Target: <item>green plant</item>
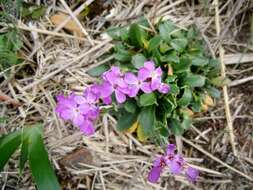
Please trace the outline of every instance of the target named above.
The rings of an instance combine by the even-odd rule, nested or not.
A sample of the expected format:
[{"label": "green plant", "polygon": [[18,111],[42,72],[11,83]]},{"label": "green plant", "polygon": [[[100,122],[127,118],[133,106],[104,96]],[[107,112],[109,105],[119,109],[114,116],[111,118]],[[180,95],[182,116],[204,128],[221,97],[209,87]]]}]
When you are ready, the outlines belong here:
[{"label": "green plant", "polygon": [[[170,21],[161,21],[155,25],[155,31],[148,30],[148,24],[145,20],[125,27],[111,28],[106,32],[114,39],[116,44],[112,52],[114,56],[113,64],[118,66],[125,71],[137,72],[138,68],[143,67],[145,61],[152,60],[155,62],[157,67],[161,67],[163,71],[163,81],[171,86],[170,93],[163,95],[158,93],[144,94],[130,99],[124,104],[117,106],[117,109],[113,112],[118,119],[118,123],[117,128],[122,131],[131,130],[132,127],[136,127],[135,121],[138,121],[142,137],[155,139],[160,143],[164,140],[171,134],[178,135],[182,135],[185,130],[190,128],[193,113],[206,111],[207,107],[213,105],[213,98],[218,98],[220,93],[216,86],[222,86],[226,80],[220,76],[220,67],[219,62],[208,55],[203,42],[200,38],[198,33],[193,25],[187,30],[176,26]],[[96,75],[103,73],[106,67],[101,66],[92,70],[102,71]]]},{"label": "green plant", "polygon": [[42,128],[43,127],[39,124],[27,127],[22,130],[16,131],[4,136],[0,137],[0,171],[2,171],[5,165],[17,149],[20,149],[19,170],[21,175],[27,161],[29,162],[30,168],[35,182],[39,190],[43,190],[54,189],[54,190],[61,189],[49,160],[48,155],[43,143]]}]

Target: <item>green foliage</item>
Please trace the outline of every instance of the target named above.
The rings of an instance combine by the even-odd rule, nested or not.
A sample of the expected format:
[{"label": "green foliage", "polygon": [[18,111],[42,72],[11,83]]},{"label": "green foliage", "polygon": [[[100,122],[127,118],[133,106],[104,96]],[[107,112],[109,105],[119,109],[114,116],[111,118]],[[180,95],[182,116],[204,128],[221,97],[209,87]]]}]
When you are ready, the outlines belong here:
[{"label": "green foliage", "polygon": [[29,163],[33,178],[39,190],[52,189],[59,190],[61,189],[49,160],[48,155],[43,142],[42,133],[42,128],[40,124],[35,125],[24,128],[26,129],[16,131],[9,134],[5,136],[0,137],[0,171],[2,171],[5,165],[15,151],[20,148],[21,150],[21,154],[19,163],[20,171],[20,175],[24,169],[26,161],[29,161]]},{"label": "green foliage", "polygon": [[143,66],[146,60],[152,60],[156,63],[156,67],[160,66],[163,71],[163,81],[171,86],[170,94],[162,94],[155,92],[148,94],[141,94],[137,97],[132,99],[120,107],[118,119],[118,128],[121,130],[129,129],[135,121],[139,122],[145,136],[159,141],[170,134],[178,135],[182,135],[184,131],[191,127],[192,116],[186,110],[193,112],[201,112],[205,103],[203,97],[209,95],[214,98],[218,98],[221,92],[216,88],[225,84],[229,81],[219,76],[219,70],[220,66],[218,61],[209,56],[204,44],[194,26],[191,26],[188,30],[182,29],[178,27],[170,21],[165,21],[158,23],[155,27],[156,33],[145,29],[149,26],[143,21],[125,27],[109,29],[108,34],[114,39],[116,44],[113,53],[118,65],[124,68],[124,71],[128,71],[137,72],[139,68]]}]

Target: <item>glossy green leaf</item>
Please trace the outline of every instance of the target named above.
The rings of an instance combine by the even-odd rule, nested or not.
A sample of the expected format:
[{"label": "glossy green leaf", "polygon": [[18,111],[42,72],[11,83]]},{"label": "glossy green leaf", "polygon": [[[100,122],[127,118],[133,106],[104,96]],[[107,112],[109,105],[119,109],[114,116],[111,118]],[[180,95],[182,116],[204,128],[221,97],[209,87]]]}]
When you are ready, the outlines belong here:
[{"label": "glossy green leaf", "polygon": [[61,188],[59,184],[53,169],[49,160],[47,152],[44,146],[43,140],[42,137],[42,129],[40,125],[36,126],[33,126],[28,130],[29,136],[28,157],[29,163],[33,178],[38,188],[38,190],[60,190]]},{"label": "glossy green leaf", "polygon": [[120,131],[124,131],[128,129],[136,122],[138,115],[135,111],[134,113],[125,112],[120,116],[122,117],[119,117],[117,124],[117,129]]},{"label": "glossy green leaf", "polygon": [[17,150],[21,142],[21,131],[19,130],[20,131],[13,132],[7,135],[0,138],[0,171],[2,171],[5,165],[10,158],[13,153]]},{"label": "glossy green leaf", "polygon": [[109,70],[109,66],[105,64],[101,64],[103,65],[100,65],[87,71],[87,72],[90,76],[97,77],[102,75],[105,71]]},{"label": "glossy green leaf", "polygon": [[181,126],[180,122],[178,122],[180,121],[174,118],[170,118],[172,119],[169,119],[168,124],[169,128],[173,134],[177,136],[181,136],[183,134],[184,130]]},{"label": "glossy green leaf", "polygon": [[184,92],[182,97],[178,100],[178,105],[184,107],[189,105],[192,99],[192,93],[190,89],[191,88],[186,88],[188,87],[184,88]]},{"label": "glossy green leaf", "polygon": [[168,137],[169,135],[168,127],[166,125],[165,126],[163,122],[157,121],[155,122],[156,128],[157,129],[158,129],[160,134],[165,137]]},{"label": "glossy green leaf", "polygon": [[172,47],[176,50],[180,52],[184,51],[187,45],[188,41],[186,38],[183,38],[179,39],[175,39],[171,40],[171,43],[170,43]]},{"label": "glossy green leaf", "polygon": [[46,12],[47,8],[42,6],[39,7],[39,5],[37,8],[32,11],[31,16],[32,19],[38,19],[43,16]]},{"label": "glossy green leaf", "polygon": [[190,75],[185,78],[186,84],[192,87],[203,87],[205,84],[206,78],[204,76],[193,74]]},{"label": "glossy green leaf", "polygon": [[145,94],[145,93],[141,95],[139,99],[139,102],[141,106],[148,106],[152,105],[156,103],[156,97],[154,93]]},{"label": "glossy green leaf", "polygon": [[146,107],[142,108],[142,109],[139,115],[138,120],[139,121],[141,126],[143,127],[143,131],[145,136],[149,136],[152,131],[154,130],[155,120],[155,107],[153,106],[150,106]]},{"label": "glossy green leaf", "polygon": [[146,61],[145,55],[144,57],[142,54],[137,54],[133,56],[132,57],[131,63],[134,65],[135,68],[139,69],[144,66],[144,62]]},{"label": "glossy green leaf", "polygon": [[159,44],[160,44],[162,39],[161,36],[158,35],[150,39],[148,47],[148,50],[151,51],[157,48],[158,48]]}]

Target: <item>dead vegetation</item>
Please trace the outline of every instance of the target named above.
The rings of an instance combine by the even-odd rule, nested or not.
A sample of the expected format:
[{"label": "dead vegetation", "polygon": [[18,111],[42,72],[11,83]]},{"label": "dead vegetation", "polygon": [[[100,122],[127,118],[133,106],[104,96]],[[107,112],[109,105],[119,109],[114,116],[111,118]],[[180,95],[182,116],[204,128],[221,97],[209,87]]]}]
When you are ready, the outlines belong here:
[{"label": "dead vegetation", "polygon": [[[92,0],[70,1],[60,0],[58,1],[48,1],[46,13],[39,21],[26,21],[19,19],[16,26],[20,31],[24,46],[19,53],[25,61],[8,69],[8,77],[5,70],[0,73],[1,80],[0,87],[0,117],[7,119],[0,124],[0,133],[6,133],[28,123],[43,122],[47,146],[62,185],[66,189],[196,189],[253,189],[253,98],[252,65],[253,61],[252,30],[253,22],[252,17],[253,5],[251,0],[230,0],[226,1],[216,0],[211,1],[169,0],[130,0],[114,1]],[[62,91],[74,90],[80,92],[95,79],[86,74],[87,70],[101,64],[108,64],[112,58],[103,59],[103,55],[110,50],[113,44],[103,33],[109,26],[128,25],[141,16],[146,17],[150,23],[150,29],[161,17],[171,20],[183,28],[195,23],[198,27],[211,55],[220,58],[223,66],[222,74],[228,76],[232,81],[228,86],[223,88],[223,96],[213,109],[195,119],[194,127],[187,131],[181,139],[169,138],[170,142],[176,142],[179,148],[191,163],[199,168],[202,175],[196,184],[190,184],[182,177],[173,177],[166,171],[159,184],[151,184],[147,182],[146,178],[154,156],[162,150],[150,143],[141,143],[132,135],[120,133],[115,128],[116,119],[105,113],[97,123],[97,131],[94,137],[89,138],[85,137],[74,127],[59,120],[54,111],[55,105],[55,95]],[[29,171],[25,171],[24,176],[19,176],[17,167],[18,163],[15,156],[0,176],[0,185],[3,189],[35,189]],[[91,11],[86,15],[82,17],[87,6]],[[1,22],[2,30],[7,27],[6,23]]]}]

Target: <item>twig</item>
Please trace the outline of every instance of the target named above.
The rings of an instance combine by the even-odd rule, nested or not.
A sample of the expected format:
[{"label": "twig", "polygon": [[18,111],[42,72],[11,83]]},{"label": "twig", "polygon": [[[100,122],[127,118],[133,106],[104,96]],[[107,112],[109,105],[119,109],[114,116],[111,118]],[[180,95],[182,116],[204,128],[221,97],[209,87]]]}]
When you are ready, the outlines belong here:
[{"label": "twig", "polygon": [[251,77],[248,77],[241,79],[233,81],[229,84],[228,85],[229,87],[233,87],[239,85],[253,80],[253,76],[249,76]]},{"label": "twig", "polygon": [[80,22],[77,18],[76,16],[69,7],[65,1],[66,0],[60,0],[63,5],[67,10],[71,16],[72,18],[80,28],[81,30],[87,38],[92,46],[94,46],[94,43],[87,32],[84,28]]},{"label": "twig", "polygon": [[206,155],[215,161],[226,167],[232,171],[233,171],[238,174],[242,176],[251,181],[253,181],[253,178],[252,178],[244,173],[229,165],[224,162],[218,158],[214,156],[210,153],[206,151],[202,148],[200,146],[196,145],[190,141],[186,139],[183,137],[182,136],[182,140],[186,143],[190,145]]},{"label": "twig", "polygon": [[224,56],[224,63],[227,65],[242,63],[252,62],[253,60],[253,53],[243,54],[240,53],[236,54],[228,54]]},{"label": "twig", "polygon": [[[223,88],[224,100],[225,106],[225,110],[227,122],[227,126],[229,133],[230,138],[230,142],[232,146],[233,153],[236,157],[237,155],[237,153],[235,145],[235,139],[233,131],[233,123],[230,112],[229,101],[227,86],[224,86]],[[219,8],[219,0],[215,0],[214,2],[215,6],[215,18],[216,30],[217,36],[220,36],[220,27]],[[219,44],[219,51],[221,66],[221,74],[224,78],[226,75],[226,68],[223,60],[224,58],[224,50],[221,44]]]}]

